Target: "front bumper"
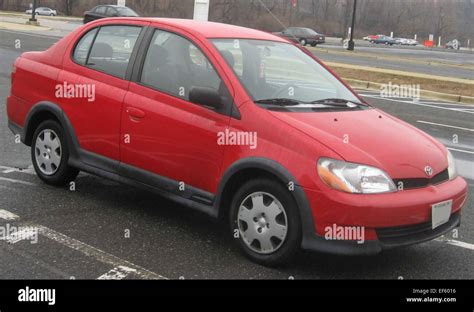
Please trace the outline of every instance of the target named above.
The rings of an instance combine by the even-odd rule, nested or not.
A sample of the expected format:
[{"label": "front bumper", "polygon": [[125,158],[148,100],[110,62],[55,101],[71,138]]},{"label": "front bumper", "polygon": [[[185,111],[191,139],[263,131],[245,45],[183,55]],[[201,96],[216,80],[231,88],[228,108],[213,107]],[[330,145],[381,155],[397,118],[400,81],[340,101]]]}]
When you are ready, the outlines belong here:
[{"label": "front bumper", "polygon": [[[302,249],[349,255],[363,255],[376,254],[386,249],[420,243],[431,240],[444,234],[459,226],[461,218],[461,209],[467,198],[467,183],[459,177],[451,181],[418,189],[382,194],[367,195],[357,194],[350,194],[332,190],[328,192],[322,192],[304,189],[312,210],[314,225],[314,232],[304,234]],[[452,205],[451,216],[448,222],[432,230],[431,225],[431,205],[451,199],[453,201]],[[365,234],[362,242],[357,240],[329,239],[325,237],[326,231],[334,226],[348,228],[361,228]]]}]

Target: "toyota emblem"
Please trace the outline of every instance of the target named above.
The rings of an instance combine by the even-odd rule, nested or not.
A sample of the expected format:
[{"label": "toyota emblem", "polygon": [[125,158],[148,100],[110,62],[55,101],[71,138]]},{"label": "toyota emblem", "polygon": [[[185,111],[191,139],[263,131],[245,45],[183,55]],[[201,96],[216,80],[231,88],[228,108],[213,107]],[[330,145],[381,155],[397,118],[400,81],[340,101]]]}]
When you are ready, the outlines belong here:
[{"label": "toyota emblem", "polygon": [[432,176],[433,172],[433,171],[432,167],[428,166],[427,165],[424,169],[425,173],[429,176]]}]

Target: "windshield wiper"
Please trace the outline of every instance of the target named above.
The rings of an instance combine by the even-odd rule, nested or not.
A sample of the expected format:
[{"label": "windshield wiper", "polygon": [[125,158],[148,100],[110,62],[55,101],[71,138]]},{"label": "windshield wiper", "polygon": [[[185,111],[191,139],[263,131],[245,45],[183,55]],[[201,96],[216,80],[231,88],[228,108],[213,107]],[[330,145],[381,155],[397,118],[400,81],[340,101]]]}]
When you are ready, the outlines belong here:
[{"label": "windshield wiper", "polygon": [[255,103],[262,104],[267,104],[281,106],[289,106],[298,105],[303,102],[288,98],[269,98],[271,99],[266,99],[256,100]]},{"label": "windshield wiper", "polygon": [[310,104],[322,104],[332,106],[345,107],[354,108],[358,106],[367,106],[369,105],[363,103],[337,98],[329,98],[327,99],[323,99],[310,102]]}]

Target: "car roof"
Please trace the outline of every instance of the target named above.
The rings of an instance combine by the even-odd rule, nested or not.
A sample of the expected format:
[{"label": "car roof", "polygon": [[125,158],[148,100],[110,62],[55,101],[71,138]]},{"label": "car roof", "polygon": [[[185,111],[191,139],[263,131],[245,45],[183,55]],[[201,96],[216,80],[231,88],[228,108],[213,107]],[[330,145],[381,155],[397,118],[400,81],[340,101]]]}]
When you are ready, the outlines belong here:
[{"label": "car roof", "polygon": [[130,21],[140,21],[149,22],[156,26],[163,25],[179,28],[193,34],[197,34],[207,38],[232,38],[245,39],[266,40],[282,42],[288,42],[288,41],[280,37],[267,32],[239,26],[220,23],[187,19],[163,18],[130,17],[123,17],[121,18],[113,18],[107,20],[116,20],[121,22]]}]

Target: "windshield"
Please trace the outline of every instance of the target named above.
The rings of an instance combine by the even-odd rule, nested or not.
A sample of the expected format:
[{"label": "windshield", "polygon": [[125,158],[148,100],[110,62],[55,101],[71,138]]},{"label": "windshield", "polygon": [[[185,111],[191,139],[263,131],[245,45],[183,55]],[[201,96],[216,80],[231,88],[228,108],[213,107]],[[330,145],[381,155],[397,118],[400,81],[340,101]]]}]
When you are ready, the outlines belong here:
[{"label": "windshield", "polygon": [[322,66],[308,55],[292,44],[272,41],[243,39],[214,39],[213,42],[255,102],[270,99],[290,99],[294,102],[308,103],[330,99],[341,99],[355,102],[359,102],[355,95],[350,91],[336,78]]}]

